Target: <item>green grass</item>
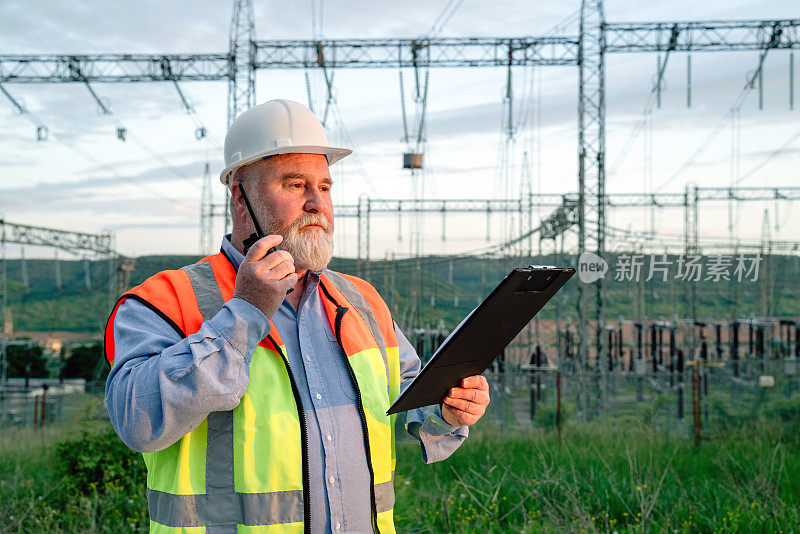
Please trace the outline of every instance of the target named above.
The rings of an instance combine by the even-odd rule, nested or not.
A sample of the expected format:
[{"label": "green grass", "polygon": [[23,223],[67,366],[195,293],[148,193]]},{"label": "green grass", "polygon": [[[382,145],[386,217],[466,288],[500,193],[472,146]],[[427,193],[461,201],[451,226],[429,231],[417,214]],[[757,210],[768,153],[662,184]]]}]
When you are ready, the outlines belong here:
[{"label": "green grass", "polygon": [[399,454],[396,520],[400,532],[711,532],[800,532],[800,438],[797,425],[763,422],[714,434],[696,449],[688,439],[670,438],[654,433],[651,427],[632,420],[568,427],[560,443],[555,433],[503,435],[489,428],[478,429],[448,461],[426,466],[416,460],[414,447],[404,446]]},{"label": "green grass", "polygon": [[[399,532],[460,533],[493,532],[800,532],[800,424],[795,405],[782,407],[778,417],[710,429],[699,448],[688,439],[665,435],[640,418],[599,421],[589,424],[567,423],[561,442],[554,431],[525,432],[502,430],[482,421],[448,461],[423,466],[417,445],[398,446],[396,525]],[[131,532],[148,530],[141,456],[125,449],[104,421],[87,424],[85,418],[41,430],[25,429],[3,430],[0,443],[0,532]]]}]

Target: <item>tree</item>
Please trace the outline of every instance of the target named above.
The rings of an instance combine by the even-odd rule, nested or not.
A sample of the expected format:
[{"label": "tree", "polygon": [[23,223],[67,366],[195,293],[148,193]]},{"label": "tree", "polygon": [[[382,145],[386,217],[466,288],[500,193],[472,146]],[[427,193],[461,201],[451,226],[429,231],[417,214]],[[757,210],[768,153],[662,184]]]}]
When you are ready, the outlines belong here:
[{"label": "tree", "polygon": [[[102,359],[105,364],[103,352],[102,343],[97,342],[87,345],[82,345],[71,347],[70,353],[65,362],[64,373],[64,378],[82,378],[90,382],[94,377],[95,369]],[[103,374],[100,378],[105,378],[108,373],[109,367],[106,363],[103,368]]]},{"label": "tree", "polygon": [[47,369],[47,361],[43,352],[43,347],[37,344],[29,345],[11,345],[7,347],[7,351],[8,371],[7,376],[13,378],[22,378],[26,377],[37,378],[45,378],[49,377],[49,373]]}]

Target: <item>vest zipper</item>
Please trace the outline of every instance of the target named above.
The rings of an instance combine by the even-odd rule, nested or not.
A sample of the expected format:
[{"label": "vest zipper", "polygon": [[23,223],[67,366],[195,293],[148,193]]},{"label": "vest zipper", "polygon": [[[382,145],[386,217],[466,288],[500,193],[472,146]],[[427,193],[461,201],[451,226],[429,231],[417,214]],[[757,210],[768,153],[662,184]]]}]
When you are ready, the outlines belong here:
[{"label": "vest zipper", "polygon": [[350,363],[341,338],[341,325],[343,317],[349,308],[341,306],[331,299],[336,306],[335,329],[335,335],[338,343],[344,355],[346,364],[357,396],[357,405],[359,416],[361,420],[365,449],[367,458],[367,465],[370,477],[371,515],[372,523],[374,532],[378,534],[376,499],[374,485],[374,474],[371,462],[371,455],[368,432],[367,422],[360,391],[354,371]]},{"label": "vest zipper", "polygon": [[271,336],[271,334],[266,336],[272,343],[281,357],[285,365],[290,381],[297,408],[300,423],[301,437],[302,464],[303,468],[304,530],[305,534],[310,534],[310,495],[309,482],[308,449],[308,440],[305,416],[298,388],[293,374],[288,361],[284,353]]}]

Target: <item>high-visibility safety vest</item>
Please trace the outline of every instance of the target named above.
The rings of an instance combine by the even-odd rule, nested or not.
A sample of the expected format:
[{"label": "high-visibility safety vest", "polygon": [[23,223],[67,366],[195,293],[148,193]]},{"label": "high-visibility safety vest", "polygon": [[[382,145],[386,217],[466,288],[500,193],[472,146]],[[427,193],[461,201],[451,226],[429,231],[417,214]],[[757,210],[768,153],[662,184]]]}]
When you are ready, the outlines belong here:
[{"label": "high-visibility safety vest", "polygon": [[[285,348],[273,323],[269,335],[256,346],[249,368],[251,377],[239,405],[231,411],[211,413],[198,427],[164,450],[143,454],[147,468],[147,494],[151,533],[281,533],[309,532],[309,476],[306,425],[296,381],[287,362]],[[386,416],[390,401],[398,396],[400,387],[398,344],[389,310],[373,287],[360,279],[327,270],[321,275],[318,289],[324,310],[343,352],[357,395],[357,402],[368,460],[373,530],[382,534],[395,532],[393,521],[395,452],[394,435],[395,415]],[[121,303],[128,298],[138,300],[165,319],[183,338],[198,331],[203,322],[213,317],[233,295],[236,273],[230,260],[220,252],[181,269],[160,272],[124,294],[116,304],[105,329],[105,356],[114,364],[114,318]]]}]

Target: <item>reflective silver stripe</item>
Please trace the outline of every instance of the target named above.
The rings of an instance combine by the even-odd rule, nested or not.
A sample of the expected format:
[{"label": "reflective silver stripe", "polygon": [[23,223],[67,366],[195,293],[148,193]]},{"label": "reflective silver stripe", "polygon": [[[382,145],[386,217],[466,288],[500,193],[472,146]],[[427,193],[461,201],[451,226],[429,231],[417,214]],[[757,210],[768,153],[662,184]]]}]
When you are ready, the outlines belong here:
[{"label": "reflective silver stripe", "polygon": [[205,322],[214,317],[224,305],[224,301],[220,290],[213,273],[212,266],[210,261],[204,261],[180,268],[188,274],[198,304],[199,310]]},{"label": "reflective silver stripe", "polygon": [[372,309],[358,290],[350,281],[343,277],[340,273],[326,269],[325,273],[331,281],[343,295],[354,307],[359,314],[364,320],[371,333],[376,341],[384,362],[387,384],[390,384],[390,380],[388,359],[386,351],[386,345],[375,315]]},{"label": "reflective silver stripe", "polygon": [[240,512],[240,504],[236,496],[234,482],[233,425],[233,411],[228,411],[211,412],[207,419],[206,480],[206,491],[208,498],[214,503],[208,508],[214,515],[207,524],[228,524],[232,525],[232,530],[214,530],[213,534],[221,534],[225,532],[236,532],[236,518]]},{"label": "reflective silver stripe", "polygon": [[375,492],[376,508],[377,514],[392,509],[394,504],[395,498],[393,476],[392,480],[374,485]]},{"label": "reflective silver stripe", "polygon": [[[195,505],[201,503],[206,504],[198,510],[203,525],[208,525],[207,534],[236,534],[236,523],[241,523],[242,507],[234,487],[233,428],[233,411],[211,412],[207,418],[206,481],[206,496],[201,500],[194,500]],[[183,268],[189,277],[201,315],[206,322],[214,317],[225,304],[213,272],[212,263],[206,260]]]},{"label": "reflective silver stripe", "polygon": [[191,527],[203,525],[199,508],[204,508],[205,502],[201,504],[197,501],[205,501],[205,495],[175,495],[147,488],[147,497],[150,520],[154,521],[160,524],[172,527]]},{"label": "reflective silver stripe", "polygon": [[151,520],[170,527],[185,527],[208,526],[207,532],[236,531],[236,523],[251,526],[303,522],[303,497],[302,490],[272,492],[268,493],[232,493],[229,501],[224,504],[235,509],[235,514],[222,520],[220,508],[221,503],[218,495],[203,494],[195,495],[176,495],[148,489],[147,497]]}]

